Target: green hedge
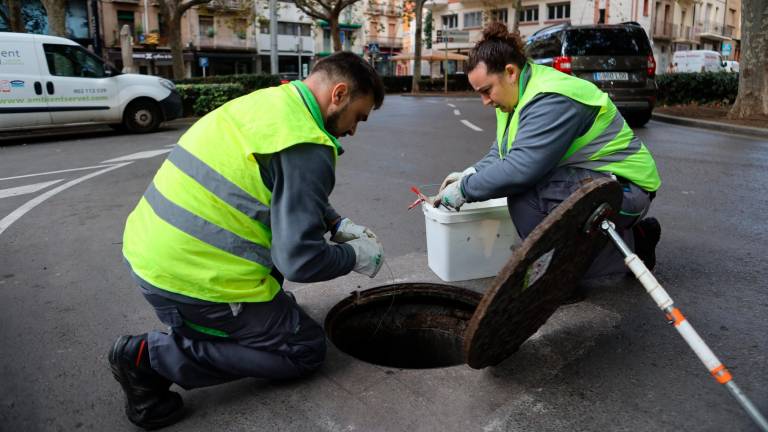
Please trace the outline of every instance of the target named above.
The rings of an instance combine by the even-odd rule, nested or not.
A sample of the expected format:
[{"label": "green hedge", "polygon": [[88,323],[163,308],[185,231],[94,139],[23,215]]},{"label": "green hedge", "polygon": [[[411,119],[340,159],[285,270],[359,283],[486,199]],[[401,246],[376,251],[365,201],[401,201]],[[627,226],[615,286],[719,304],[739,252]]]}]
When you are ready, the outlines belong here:
[{"label": "green hedge", "polygon": [[275,86],[280,84],[280,78],[274,75],[256,74],[243,74],[239,75],[220,75],[204,77],[197,77],[178,80],[174,80],[176,84],[241,84],[247,93],[263,88]]},{"label": "green hedge", "polygon": [[182,98],[182,102],[185,116],[194,115],[201,116],[219,107],[228,101],[248,93],[242,84],[236,83],[230,83],[228,84],[178,84],[176,87]]},{"label": "green hedge", "polygon": [[701,104],[716,102],[722,102],[733,103],[738,93],[738,74],[725,72],[705,72],[701,73],[679,73],[659,75],[657,79],[658,89],[658,103],[667,105],[684,104],[695,102]]}]

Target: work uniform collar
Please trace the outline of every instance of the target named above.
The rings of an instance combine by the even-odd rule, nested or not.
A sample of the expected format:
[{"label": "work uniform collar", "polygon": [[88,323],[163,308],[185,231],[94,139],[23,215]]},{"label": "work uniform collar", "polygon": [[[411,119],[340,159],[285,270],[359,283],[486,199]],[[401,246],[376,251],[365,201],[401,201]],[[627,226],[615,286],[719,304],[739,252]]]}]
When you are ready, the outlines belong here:
[{"label": "work uniform collar", "polygon": [[515,107],[515,111],[519,105],[524,93],[530,79],[531,73],[531,69],[527,61],[521,71],[519,83],[519,91],[517,104]]},{"label": "work uniform collar", "polygon": [[299,80],[296,80],[289,83],[297,89],[304,102],[311,114],[317,125],[321,130],[333,143],[337,150],[337,154],[341,155],[344,151],[337,138],[332,135],[326,130],[319,105],[311,91],[306,84]]}]

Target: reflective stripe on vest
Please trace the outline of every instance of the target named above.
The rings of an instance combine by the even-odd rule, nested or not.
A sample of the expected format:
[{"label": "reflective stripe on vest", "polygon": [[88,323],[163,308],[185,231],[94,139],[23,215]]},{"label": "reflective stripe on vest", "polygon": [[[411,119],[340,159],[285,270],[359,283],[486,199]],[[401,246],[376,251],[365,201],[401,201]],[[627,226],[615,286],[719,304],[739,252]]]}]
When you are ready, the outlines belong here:
[{"label": "reflective stripe on vest", "polygon": [[549,67],[532,64],[526,64],[520,76],[524,76],[525,68],[531,67],[531,75],[520,96],[518,104],[513,114],[504,113],[497,109],[497,141],[499,145],[499,154],[502,159],[512,148],[519,124],[519,115],[525,105],[541,93],[554,93],[563,95],[583,104],[599,108],[599,112],[589,130],[583,135],[575,139],[560,162],[558,166],[573,166],[603,172],[610,172],[629,180],[646,190],[653,191],[658,189],[661,182],[653,159],[648,150],[634,134],[607,95],[590,82],[559,72]]}]

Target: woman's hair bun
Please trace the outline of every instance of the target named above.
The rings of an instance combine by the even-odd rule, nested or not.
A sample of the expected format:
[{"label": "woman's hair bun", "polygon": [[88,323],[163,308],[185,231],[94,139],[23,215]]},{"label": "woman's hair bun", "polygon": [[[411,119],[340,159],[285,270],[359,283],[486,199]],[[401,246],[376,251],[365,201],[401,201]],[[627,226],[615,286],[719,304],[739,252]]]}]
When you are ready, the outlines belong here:
[{"label": "woman's hair bun", "polygon": [[483,31],[482,36],[482,41],[498,40],[504,42],[510,42],[512,36],[503,22],[495,21],[488,24]]}]

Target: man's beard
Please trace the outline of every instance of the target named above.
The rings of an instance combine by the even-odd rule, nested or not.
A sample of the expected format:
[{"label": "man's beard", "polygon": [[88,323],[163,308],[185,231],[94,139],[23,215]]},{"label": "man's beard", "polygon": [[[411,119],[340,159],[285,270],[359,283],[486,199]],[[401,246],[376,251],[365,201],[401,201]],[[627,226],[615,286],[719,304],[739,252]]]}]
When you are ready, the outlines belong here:
[{"label": "man's beard", "polygon": [[334,113],[329,115],[326,120],[325,125],[326,131],[333,136],[338,138],[347,133],[345,131],[339,131],[338,128],[339,128],[338,123],[342,114],[347,110],[348,106],[346,105]]}]

